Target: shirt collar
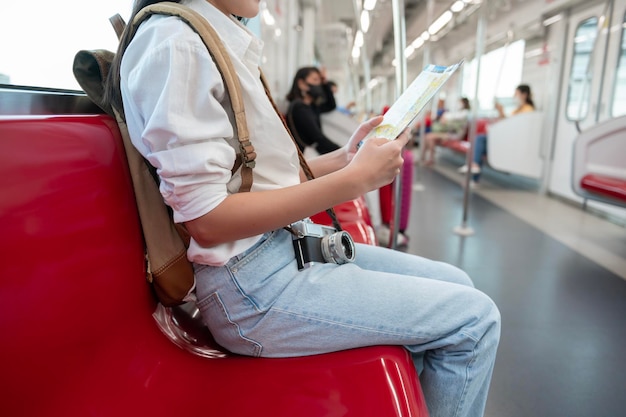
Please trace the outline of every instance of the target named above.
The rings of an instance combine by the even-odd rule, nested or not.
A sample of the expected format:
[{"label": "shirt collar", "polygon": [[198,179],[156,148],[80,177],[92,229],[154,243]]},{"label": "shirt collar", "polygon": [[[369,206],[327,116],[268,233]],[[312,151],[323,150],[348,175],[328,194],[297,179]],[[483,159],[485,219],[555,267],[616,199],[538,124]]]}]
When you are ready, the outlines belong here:
[{"label": "shirt collar", "polygon": [[259,66],[263,47],[263,42],[259,39],[233,17],[226,15],[206,0],[185,0],[184,4],[198,12],[210,22],[219,35],[223,43],[229,47],[234,55],[248,62],[254,66]]}]

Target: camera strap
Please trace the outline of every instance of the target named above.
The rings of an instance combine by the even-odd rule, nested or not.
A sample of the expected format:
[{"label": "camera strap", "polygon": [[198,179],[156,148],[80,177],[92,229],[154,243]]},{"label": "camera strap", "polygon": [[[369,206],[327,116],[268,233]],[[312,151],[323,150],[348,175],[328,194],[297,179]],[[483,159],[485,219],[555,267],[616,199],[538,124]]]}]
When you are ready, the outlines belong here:
[{"label": "camera strap", "polygon": [[[296,141],[284,118],[278,109],[270,93],[267,82],[262,72],[260,76],[265,92],[273,107],[283,124],[283,125],[291,138],[298,153],[300,165],[308,181],[314,179],[315,177],[298,146]],[[335,210],[331,207],[325,211],[331,219],[333,225],[338,232],[343,230],[336,216]],[[284,228],[294,234],[296,233],[288,227]]]}]

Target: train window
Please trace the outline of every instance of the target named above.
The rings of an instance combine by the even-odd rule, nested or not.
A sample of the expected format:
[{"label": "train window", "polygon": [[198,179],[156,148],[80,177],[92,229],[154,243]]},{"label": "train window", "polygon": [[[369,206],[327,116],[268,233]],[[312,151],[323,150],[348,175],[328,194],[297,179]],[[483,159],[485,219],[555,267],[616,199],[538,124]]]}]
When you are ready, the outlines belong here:
[{"label": "train window", "polygon": [[104,48],[114,51],[117,47],[117,38],[107,18],[119,12],[126,20],[130,16],[133,0],[110,0],[98,2],[79,0],[58,0],[29,2],[19,1],[4,2],[0,16],[0,84],[5,84],[78,90],[79,87],[73,76],[72,65],[75,53],[82,49]]},{"label": "train window", "polygon": [[616,71],[611,114],[614,117],[626,115],[626,13],[624,16],[622,28],[621,42],[620,46],[621,50]]},{"label": "train window", "polygon": [[[520,40],[489,52],[482,56],[478,98],[480,113],[489,116],[494,109],[494,99],[496,98],[505,105],[508,114],[515,108],[506,107],[506,98],[512,97],[517,86],[521,83],[524,62],[525,40]],[[477,67],[475,58],[463,65],[462,94],[472,100],[474,99]]]},{"label": "train window", "polygon": [[574,52],[570,72],[566,112],[567,119],[574,121],[584,119],[588,113],[590,96],[591,78],[588,74],[588,68],[597,34],[598,18],[592,17],[580,23],[576,30],[574,38]]}]

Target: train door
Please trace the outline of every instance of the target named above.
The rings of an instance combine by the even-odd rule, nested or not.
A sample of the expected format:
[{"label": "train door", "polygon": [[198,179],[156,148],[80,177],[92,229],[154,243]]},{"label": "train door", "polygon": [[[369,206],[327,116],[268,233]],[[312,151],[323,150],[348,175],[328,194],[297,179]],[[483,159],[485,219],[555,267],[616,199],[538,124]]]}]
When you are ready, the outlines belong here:
[{"label": "train door", "polygon": [[[576,127],[577,122],[583,130],[605,120],[626,114],[626,19],[626,0],[596,2],[593,6],[585,6],[573,10],[569,15],[563,75],[561,82],[561,103],[557,120],[553,158],[548,191],[568,199],[581,202],[581,198],[575,195],[572,190],[572,158],[573,144],[578,133]],[[591,204],[610,214],[624,217],[624,210],[598,203]]]},{"label": "train door", "polygon": [[576,122],[583,129],[593,126],[596,122],[596,109],[601,77],[594,75],[604,73],[603,54],[597,52],[606,50],[607,32],[601,30],[602,16],[605,7],[605,3],[597,3],[593,6],[576,9],[570,13],[568,23],[569,29],[566,38],[566,53],[564,64],[563,76],[561,82],[561,104],[558,115],[553,158],[549,187],[550,192],[577,201],[583,201],[573,193],[571,183],[572,174],[571,170],[573,142],[577,135]]},{"label": "train door", "polygon": [[609,23],[609,38],[608,47],[606,51],[606,61],[603,83],[603,87],[599,94],[598,120],[601,121],[617,117],[626,115],[626,0],[615,0],[612,17]]}]

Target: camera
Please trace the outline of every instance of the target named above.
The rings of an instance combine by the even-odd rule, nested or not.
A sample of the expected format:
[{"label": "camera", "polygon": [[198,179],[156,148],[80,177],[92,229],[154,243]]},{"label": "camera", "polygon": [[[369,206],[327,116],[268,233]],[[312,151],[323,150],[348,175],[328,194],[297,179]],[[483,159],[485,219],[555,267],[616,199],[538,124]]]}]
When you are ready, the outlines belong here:
[{"label": "camera", "polygon": [[293,234],[293,244],[299,271],[310,267],[317,263],[329,263],[342,264],[355,261],[355,247],[354,242],[350,234],[344,231],[338,231],[334,228],[313,223],[309,220],[304,220],[291,224],[291,230]]}]

